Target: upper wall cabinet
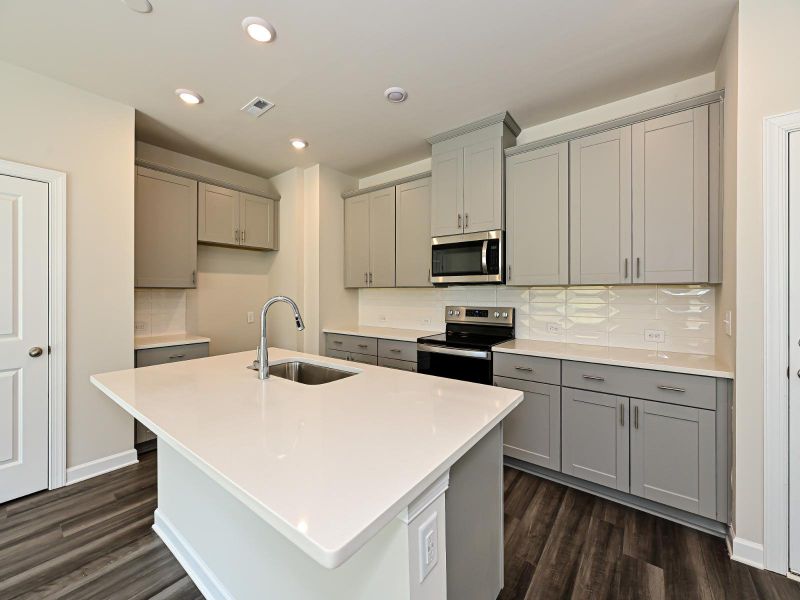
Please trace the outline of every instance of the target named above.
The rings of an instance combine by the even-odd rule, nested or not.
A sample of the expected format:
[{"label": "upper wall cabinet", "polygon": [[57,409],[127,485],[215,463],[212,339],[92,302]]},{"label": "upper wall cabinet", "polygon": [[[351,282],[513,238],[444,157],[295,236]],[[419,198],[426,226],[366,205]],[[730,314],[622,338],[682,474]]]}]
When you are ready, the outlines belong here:
[{"label": "upper wall cabinet", "polygon": [[344,202],[345,218],[345,287],[395,287],[395,188],[391,187],[360,195],[347,198]]},{"label": "upper wall cabinet", "polygon": [[633,283],[663,283],[704,282],[709,280],[709,245],[708,241],[709,209],[709,120],[708,105],[634,124],[632,128],[633,254]]},{"label": "upper wall cabinet", "polygon": [[197,238],[199,242],[206,243],[269,250],[277,249],[276,230],[277,225],[275,201],[270,199],[201,182],[198,189],[197,208],[198,212],[197,227]]},{"label": "upper wall cabinet", "polygon": [[430,244],[431,194],[431,177],[396,185],[396,287],[423,287],[430,286],[431,249]]},{"label": "upper wall cabinet", "polygon": [[569,270],[568,253],[569,237],[568,142],[554,145],[507,157],[506,165],[506,253],[507,267],[506,280],[508,285],[565,285],[569,283]]},{"label": "upper wall cabinet", "polygon": [[135,207],[135,287],[193,288],[196,284],[197,252],[197,181],[157,171],[139,166],[136,172]]},{"label": "upper wall cabinet", "polygon": [[628,126],[570,141],[570,236],[571,284],[618,284],[631,282],[631,127]]},{"label": "upper wall cabinet", "polygon": [[720,145],[719,104],[711,104],[669,114],[574,140],[570,144],[570,284],[714,283],[720,281],[719,149]]},{"label": "upper wall cabinet", "polygon": [[500,113],[476,123],[432,137],[428,140],[432,145],[432,173],[431,236],[435,237],[500,229],[504,227],[503,197],[504,185],[504,149],[514,144],[520,129],[508,113]]}]

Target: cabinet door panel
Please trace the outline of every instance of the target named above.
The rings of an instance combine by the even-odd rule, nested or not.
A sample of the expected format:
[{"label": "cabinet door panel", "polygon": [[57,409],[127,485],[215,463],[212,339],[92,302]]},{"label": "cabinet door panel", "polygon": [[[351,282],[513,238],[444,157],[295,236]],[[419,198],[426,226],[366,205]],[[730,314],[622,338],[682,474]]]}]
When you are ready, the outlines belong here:
[{"label": "cabinet door panel", "polygon": [[503,225],[502,188],[503,184],[503,150],[500,138],[465,146],[464,151],[463,166],[464,232],[469,233],[501,229]]},{"label": "cabinet door panel", "polygon": [[275,249],[275,235],[274,200],[245,193],[241,193],[240,208],[241,245],[252,248]]},{"label": "cabinet door panel", "polygon": [[570,141],[570,281],[575,284],[614,284],[631,283],[631,129],[629,126]]},{"label": "cabinet door panel", "polygon": [[344,201],[345,219],[345,287],[356,288],[368,286],[368,275],[370,263],[369,255],[370,251],[370,209],[369,194],[349,198]]},{"label": "cabinet door panel", "polygon": [[395,187],[370,193],[369,225],[370,244],[369,248],[370,262],[370,287],[394,287],[395,283]]},{"label": "cabinet door panel", "polygon": [[638,496],[710,518],[716,518],[715,421],[715,411],[704,410],[637,399],[631,399],[633,425],[631,431],[631,493]]},{"label": "cabinet door panel", "polygon": [[463,149],[459,149],[434,155],[432,159],[432,189],[431,212],[431,237],[459,234],[463,232],[463,186],[464,156]]},{"label": "cabinet door panel", "polygon": [[431,255],[430,225],[431,203],[431,178],[427,178],[411,182],[396,186],[396,287],[424,287],[431,286],[430,277]]},{"label": "cabinet door panel", "polygon": [[629,398],[566,388],[562,388],[562,472],[589,481],[625,492],[629,492]]},{"label": "cabinet door panel", "polygon": [[524,398],[521,404],[506,417],[503,423],[504,453],[509,456],[555,470],[560,470],[561,430],[561,403],[559,386],[528,382],[496,376],[493,383],[497,386],[524,391]]},{"label": "cabinet door panel", "polygon": [[633,283],[668,283],[705,282],[708,278],[708,224],[709,192],[708,107],[704,106],[635,124],[632,129],[633,159]]},{"label": "cabinet door panel", "polygon": [[569,283],[568,242],[569,231],[568,218],[569,203],[568,178],[568,142],[509,157],[506,164],[506,227],[508,278],[508,285],[564,285]]},{"label": "cabinet door panel", "polygon": [[239,216],[240,192],[200,182],[198,201],[198,229],[197,233],[198,241],[221,244],[239,245]]},{"label": "cabinet door panel", "polygon": [[187,288],[195,287],[195,276],[197,264],[197,182],[192,180],[156,171],[138,166],[135,193],[135,287],[164,287]]}]

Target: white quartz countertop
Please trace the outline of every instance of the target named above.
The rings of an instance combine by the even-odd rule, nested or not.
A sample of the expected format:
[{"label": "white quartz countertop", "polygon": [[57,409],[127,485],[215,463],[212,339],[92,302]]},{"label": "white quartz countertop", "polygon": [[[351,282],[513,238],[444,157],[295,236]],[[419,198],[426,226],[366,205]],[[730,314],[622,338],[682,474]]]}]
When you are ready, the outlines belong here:
[{"label": "white quartz countertop", "polygon": [[522,392],[367,365],[354,366],[351,362],[274,348],[269,351],[271,364],[297,358],[358,373],[353,376],[324,385],[306,385],[275,377],[262,381],[245,366],[253,361],[255,352],[245,352],[102,374],[90,377],[97,387],[156,434],[163,443],[169,444],[320,564],[331,569],[343,563],[394,518],[522,401]]},{"label": "white quartz countertop", "polygon": [[721,378],[734,379],[734,372],[717,357],[712,356],[684,353],[610,347],[516,339],[493,347],[494,352],[526,355],[575,361],[586,362],[699,375]]},{"label": "white quartz countertop", "polygon": [[211,338],[184,333],[176,334],[153,336],[135,336],[134,341],[134,349],[138,350],[190,344],[209,343]]},{"label": "white quartz countertop", "polygon": [[442,331],[437,331],[406,329],[374,326],[364,326],[356,325],[349,327],[336,327],[324,328],[322,332],[326,333],[361,336],[400,341],[416,342],[419,337],[434,335]]}]

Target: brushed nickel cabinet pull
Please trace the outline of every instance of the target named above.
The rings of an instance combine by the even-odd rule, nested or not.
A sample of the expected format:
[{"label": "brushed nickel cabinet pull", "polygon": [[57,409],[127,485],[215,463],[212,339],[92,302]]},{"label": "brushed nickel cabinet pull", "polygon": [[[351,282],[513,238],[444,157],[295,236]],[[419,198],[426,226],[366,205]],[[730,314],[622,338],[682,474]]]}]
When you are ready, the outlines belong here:
[{"label": "brushed nickel cabinet pull", "polygon": [[627,279],[628,277],[628,258],[625,258],[624,261],[624,279]]},{"label": "brushed nickel cabinet pull", "polygon": [[364,272],[364,283],[367,284],[368,282],[368,273],[366,272]]},{"label": "brushed nickel cabinet pull", "polygon": [[686,391],[684,388],[674,387],[670,386],[658,385],[658,389],[683,393]]},{"label": "brushed nickel cabinet pull", "polygon": [[601,376],[589,375],[585,375],[585,373],[582,377],[587,380],[603,382],[605,381],[605,378]]},{"label": "brushed nickel cabinet pull", "polygon": [[468,213],[465,213],[465,229],[469,227],[469,217]]},{"label": "brushed nickel cabinet pull", "polygon": [[458,228],[462,228],[462,217],[460,213],[459,212],[457,216]]},{"label": "brushed nickel cabinet pull", "polygon": [[343,343],[342,341],[338,340],[333,340],[333,344],[340,345],[344,344]]},{"label": "brushed nickel cabinet pull", "polygon": [[246,230],[242,230],[241,235],[241,242],[244,243],[246,238]]},{"label": "brushed nickel cabinet pull", "polygon": [[533,373],[534,371],[532,368],[528,367],[518,366],[514,366],[515,370]]},{"label": "brushed nickel cabinet pull", "polygon": [[368,345],[366,344],[358,344],[359,349],[360,348],[364,348],[364,349],[368,348]]},{"label": "brushed nickel cabinet pull", "polygon": [[507,269],[508,277],[508,281],[511,281],[512,278],[511,273],[512,273],[511,269],[511,265],[508,265]]},{"label": "brushed nickel cabinet pull", "polygon": [[392,348],[391,347],[390,352],[396,353],[400,353],[402,349]]},{"label": "brushed nickel cabinet pull", "polygon": [[240,241],[240,236],[239,231],[238,229],[234,229],[234,237],[236,242],[239,243]]},{"label": "brushed nickel cabinet pull", "polygon": [[369,282],[370,286],[372,285],[373,281],[373,273],[371,272],[369,272]]},{"label": "brushed nickel cabinet pull", "polygon": [[185,354],[177,354],[175,355],[170,355],[168,358],[171,360],[183,358],[185,357]]},{"label": "brushed nickel cabinet pull", "polygon": [[637,429],[639,428],[639,407],[635,405],[634,410],[634,428]]},{"label": "brushed nickel cabinet pull", "polygon": [[640,259],[638,256],[636,259],[636,278],[639,279],[640,277]]},{"label": "brushed nickel cabinet pull", "polygon": [[619,409],[620,407],[620,425],[624,427],[625,423],[624,414],[624,405],[620,403]]}]

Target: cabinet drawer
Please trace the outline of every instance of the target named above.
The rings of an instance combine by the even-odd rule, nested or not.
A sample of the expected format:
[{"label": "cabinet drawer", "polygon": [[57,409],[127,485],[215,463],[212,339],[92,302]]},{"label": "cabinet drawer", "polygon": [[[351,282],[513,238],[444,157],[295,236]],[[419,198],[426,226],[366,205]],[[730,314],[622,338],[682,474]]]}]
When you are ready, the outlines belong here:
[{"label": "cabinet drawer", "polygon": [[378,361],[377,356],[373,355],[369,355],[352,352],[349,353],[349,360],[355,362],[372,365],[377,365]]},{"label": "cabinet drawer", "polygon": [[417,370],[417,363],[410,361],[384,357],[385,356],[378,356],[378,365],[384,367],[407,371],[416,372]]},{"label": "cabinet drawer", "polygon": [[136,367],[142,367],[207,357],[209,354],[209,343],[199,343],[174,346],[137,350],[135,354],[135,359]]},{"label": "cabinet drawer", "polygon": [[368,337],[337,334],[326,334],[326,346],[330,349],[339,350],[347,352],[355,352],[360,354],[377,355],[377,339]]},{"label": "cabinet drawer", "polygon": [[393,340],[378,339],[378,356],[381,357],[401,360],[406,361],[417,362],[417,355],[416,342],[397,341]]},{"label": "cabinet drawer", "polygon": [[326,351],[326,356],[334,358],[344,360],[348,360],[349,353],[344,351],[336,350],[329,348]]},{"label": "cabinet drawer", "polygon": [[495,352],[493,356],[493,375],[526,380],[555,385],[561,385],[561,360],[555,359]]},{"label": "cabinet drawer", "polygon": [[711,410],[716,410],[716,380],[710,377],[588,363],[563,361],[563,386],[596,391],[624,396]]}]

